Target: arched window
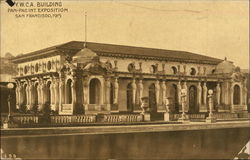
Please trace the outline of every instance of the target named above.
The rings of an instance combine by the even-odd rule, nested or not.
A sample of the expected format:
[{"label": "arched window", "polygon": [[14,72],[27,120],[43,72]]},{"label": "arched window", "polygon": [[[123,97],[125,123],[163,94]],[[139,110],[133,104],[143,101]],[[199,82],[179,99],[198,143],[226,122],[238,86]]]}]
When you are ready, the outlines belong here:
[{"label": "arched window", "polygon": [[66,85],[66,104],[71,104],[72,102],[72,87],[71,89],[72,84],[72,80],[70,79],[68,79]]},{"label": "arched window", "polygon": [[28,67],[26,65],[24,68],[24,73],[27,74],[28,72]]},{"label": "arched window", "polygon": [[179,111],[178,96],[178,92],[177,85],[173,84],[170,91],[170,95],[172,102],[173,108],[175,113],[178,113]]},{"label": "arched window", "polygon": [[112,83],[111,82],[110,89],[110,104],[114,104],[114,87]]},{"label": "arched window", "polygon": [[195,68],[191,68],[190,75],[196,75],[196,71]]},{"label": "arched window", "polygon": [[132,85],[130,82],[127,86],[127,109],[130,111],[134,110],[133,109],[133,94]]},{"label": "arched window", "polygon": [[157,108],[156,99],[156,95],[155,84],[151,84],[149,87],[149,107],[151,111],[156,112]]},{"label": "arched window", "polygon": [[198,113],[199,111],[199,109],[197,103],[197,89],[196,87],[192,85],[191,87],[190,85],[189,92],[189,112],[192,113]]},{"label": "arched window", "polygon": [[215,73],[215,69],[213,69],[212,72],[213,75]]},{"label": "arched window", "polygon": [[128,66],[128,71],[131,72],[135,69],[135,65],[132,63],[131,62]]},{"label": "arched window", "polygon": [[155,65],[151,65],[150,71],[152,72],[150,73],[156,73],[157,71],[157,66]]},{"label": "arched window", "polygon": [[240,89],[239,85],[235,85],[234,87],[233,96],[233,104],[235,105],[239,105],[240,103]]},{"label": "arched window", "polygon": [[27,103],[27,84],[25,84],[23,88],[23,103],[21,104],[26,105]]},{"label": "arched window", "polygon": [[92,104],[100,104],[100,98],[101,94],[100,96],[101,85],[100,81],[97,79],[95,78],[91,80],[89,86],[89,103]]},{"label": "arched window", "polygon": [[39,68],[38,62],[37,64],[36,62],[35,68],[35,72],[38,72]]},{"label": "arched window", "polygon": [[171,67],[172,71],[173,74],[177,74],[177,68],[174,66]]},{"label": "arched window", "polygon": [[51,65],[52,67],[51,62],[52,61],[48,61],[47,64],[47,69],[50,70],[51,70]]}]

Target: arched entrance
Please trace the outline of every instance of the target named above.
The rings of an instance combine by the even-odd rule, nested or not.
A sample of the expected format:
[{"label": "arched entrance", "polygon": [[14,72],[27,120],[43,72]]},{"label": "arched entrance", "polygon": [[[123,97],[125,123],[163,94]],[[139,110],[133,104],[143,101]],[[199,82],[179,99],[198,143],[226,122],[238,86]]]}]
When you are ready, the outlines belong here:
[{"label": "arched entrance", "polygon": [[189,112],[192,113],[197,113],[199,112],[197,102],[197,90],[195,86],[191,86],[189,89]]},{"label": "arched entrance", "polygon": [[89,89],[89,104],[100,104],[100,97],[101,99],[100,95],[101,97],[100,93],[101,89],[101,84],[99,80],[95,78],[96,79],[92,79],[90,82]]},{"label": "arched entrance", "polygon": [[155,84],[151,84],[149,87],[149,107],[152,112],[156,112],[157,111],[156,96]]},{"label": "arched entrance", "polygon": [[51,81],[48,81],[47,84],[46,88],[47,92],[47,95],[46,93],[47,97],[46,102],[44,103],[49,104],[51,104],[51,93],[50,89],[51,85]]},{"label": "arched entrance", "polygon": [[72,80],[70,79],[68,79],[66,85],[66,104],[72,104],[72,87],[71,89],[72,84]]},{"label": "arched entrance", "polygon": [[235,85],[234,87],[233,94],[233,104],[235,105],[239,105],[240,103],[240,89],[239,85]]},{"label": "arched entrance", "polygon": [[171,87],[170,94],[171,100],[171,104],[172,102],[174,112],[177,113],[179,112],[178,95],[178,92],[177,85],[173,84]]},{"label": "arched entrance", "polygon": [[38,83],[35,83],[35,85],[33,89],[34,99],[34,106],[37,107],[38,103]]},{"label": "arched entrance", "polygon": [[133,92],[132,85],[130,82],[127,86],[127,110],[129,111],[133,111]]}]

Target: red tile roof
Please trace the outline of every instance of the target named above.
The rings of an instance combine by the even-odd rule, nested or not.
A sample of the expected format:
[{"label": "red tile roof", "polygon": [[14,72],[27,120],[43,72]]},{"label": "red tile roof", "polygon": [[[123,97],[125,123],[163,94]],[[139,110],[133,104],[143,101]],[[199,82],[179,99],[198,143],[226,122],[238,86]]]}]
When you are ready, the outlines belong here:
[{"label": "red tile roof", "polygon": [[[161,60],[166,60],[183,61],[199,63],[206,63],[217,64],[223,60],[215,58],[184,51],[169,50],[161,49],[149,48],[141,47],[125,46],[121,45],[107,44],[91,42],[87,42],[86,44],[87,48],[88,48],[100,55],[107,56],[129,57],[134,58],[153,58]],[[13,62],[27,61],[29,58],[34,57],[39,57],[40,53],[44,55],[44,52],[57,51],[59,52],[64,50],[67,51],[72,51],[73,54],[78,52],[79,50],[83,48],[84,44],[84,42],[76,41],[72,41],[67,43],[51,47],[33,52],[19,56],[13,58]]]}]

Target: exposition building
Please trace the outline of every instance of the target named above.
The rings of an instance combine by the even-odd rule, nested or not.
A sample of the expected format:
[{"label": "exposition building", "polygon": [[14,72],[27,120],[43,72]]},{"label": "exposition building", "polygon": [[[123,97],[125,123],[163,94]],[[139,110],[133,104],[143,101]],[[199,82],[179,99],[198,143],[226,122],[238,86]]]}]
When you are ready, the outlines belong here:
[{"label": "exposition building", "polygon": [[13,58],[12,61],[18,64],[18,74],[15,78],[17,86],[16,89],[16,105],[17,109],[23,108],[27,111],[37,110],[42,111],[47,105],[56,114],[62,115],[83,114],[97,114],[101,113],[105,114],[118,113],[137,113],[141,112],[141,97],[149,97],[149,107],[152,112],[159,113],[166,111],[166,98],[170,99],[170,111],[174,113],[178,113],[182,111],[180,92],[184,88],[187,92],[185,111],[191,114],[208,112],[208,101],[207,94],[209,89],[214,90],[213,103],[213,108],[214,112],[240,113],[247,112],[247,81],[245,76],[241,72],[239,67],[235,67],[232,62],[226,59],[222,60],[189,52],[115,45],[87,42],[72,41],[67,43],[40,50]]}]

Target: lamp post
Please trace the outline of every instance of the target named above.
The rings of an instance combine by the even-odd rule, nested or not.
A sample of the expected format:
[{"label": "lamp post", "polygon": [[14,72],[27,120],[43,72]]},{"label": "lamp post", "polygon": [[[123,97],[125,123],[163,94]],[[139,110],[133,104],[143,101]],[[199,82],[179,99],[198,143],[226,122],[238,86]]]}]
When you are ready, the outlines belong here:
[{"label": "lamp post", "polygon": [[9,89],[8,100],[7,98],[8,102],[8,123],[10,121],[11,109],[10,100],[11,102],[11,91],[14,87],[14,84],[13,83],[9,83],[8,82],[7,87]]},{"label": "lamp post", "polygon": [[182,110],[182,114],[180,118],[179,117],[178,121],[185,122],[189,122],[189,119],[187,114],[186,116],[185,109],[186,102],[187,90],[185,89],[181,89],[181,96]]},{"label": "lamp post", "polygon": [[206,119],[206,122],[212,123],[216,122],[216,117],[214,117],[212,112],[213,108],[213,98],[212,100],[213,96],[213,90],[211,89],[209,89],[208,94],[208,99],[209,111],[209,115]]},{"label": "lamp post", "polygon": [[3,124],[3,128],[5,129],[9,128],[10,119],[11,113],[11,107],[10,103],[11,99],[11,89],[15,88],[14,87],[14,84],[13,83],[9,83],[8,82],[7,87],[9,89],[8,100],[7,98],[8,104],[8,113],[7,122],[6,120]]}]

